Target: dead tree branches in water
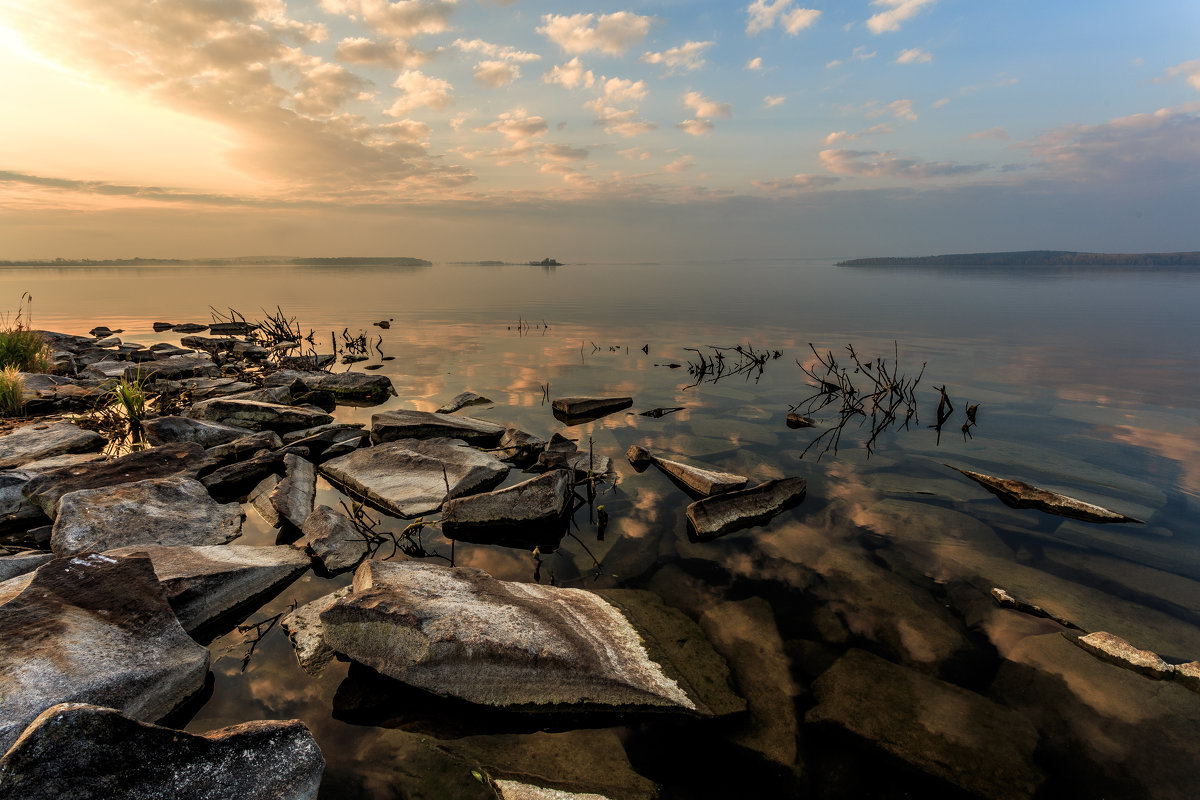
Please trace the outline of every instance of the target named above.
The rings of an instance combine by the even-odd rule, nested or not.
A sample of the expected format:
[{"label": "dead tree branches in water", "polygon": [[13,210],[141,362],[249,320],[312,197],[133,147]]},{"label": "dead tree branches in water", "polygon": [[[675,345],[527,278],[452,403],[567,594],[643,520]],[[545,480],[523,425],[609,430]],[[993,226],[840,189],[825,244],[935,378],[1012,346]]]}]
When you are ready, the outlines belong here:
[{"label": "dead tree branches in water", "polygon": [[[892,427],[907,429],[912,423],[918,423],[915,391],[924,373],[925,362],[915,377],[909,377],[901,373],[897,343],[892,362],[883,357],[865,361],[851,345],[847,345],[848,363],[839,363],[832,350],[822,354],[810,343],[816,362],[808,364],[797,361],[816,392],[790,408],[794,412],[802,409],[809,415],[832,405],[836,406],[837,424],[822,433],[804,449],[801,458],[823,441],[825,446],[818,452],[818,459],[831,449],[836,455],[843,430],[852,421],[856,421],[860,427],[869,423],[871,433],[865,445],[868,454],[873,453],[875,444],[880,434]],[[939,420],[945,407],[939,406]]]},{"label": "dead tree branches in water", "polygon": [[782,354],[779,350],[756,350],[749,342],[744,346],[740,344],[730,347],[709,346],[703,349],[695,348],[683,348],[696,354],[696,359],[687,361],[688,373],[693,377],[692,387],[704,382],[715,383],[719,380],[737,375],[743,375],[748,382],[752,378],[757,383],[768,361],[780,358]]}]

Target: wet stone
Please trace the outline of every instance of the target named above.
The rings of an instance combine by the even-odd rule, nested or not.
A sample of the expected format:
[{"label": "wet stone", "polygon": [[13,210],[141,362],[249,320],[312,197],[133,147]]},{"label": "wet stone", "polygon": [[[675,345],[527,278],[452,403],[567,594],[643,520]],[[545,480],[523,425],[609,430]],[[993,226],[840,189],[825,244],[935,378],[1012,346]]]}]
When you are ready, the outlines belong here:
[{"label": "wet stone", "polygon": [[489,405],[494,402],[488,398],[471,391],[464,391],[453,398],[448,402],[437,409],[435,413],[448,414],[453,413],[463,408],[476,405]]},{"label": "wet stone", "polygon": [[652,462],[665,473],[694,494],[706,497],[743,489],[748,481],[747,477],[728,473],[706,469],[651,455]]},{"label": "wet stone", "polygon": [[279,432],[309,428],[331,422],[333,418],[326,413],[307,408],[234,399],[214,398],[193,405],[187,413],[189,417],[240,426],[255,430],[273,430]]},{"label": "wet stone", "polygon": [[575,424],[596,419],[633,406],[633,399],[629,397],[564,397],[552,400],[552,412],[556,418],[569,424]]},{"label": "wet stone", "polygon": [[356,567],[368,553],[368,543],[349,517],[328,506],[321,505],[313,509],[301,526],[303,537],[294,543],[295,547],[306,549],[330,573],[340,573]]},{"label": "wet stone", "polygon": [[1067,636],[1069,640],[1086,651],[1106,662],[1137,672],[1157,680],[1170,680],[1174,674],[1174,668],[1154,652],[1138,649],[1125,640],[1106,632],[1096,632],[1081,636]]},{"label": "wet stone", "polygon": [[717,495],[690,504],[686,512],[691,532],[700,540],[715,538],[732,531],[765,523],[785,509],[802,501],[806,491],[806,481],[802,478],[793,477],[769,481],[752,488]]},{"label": "wet stone", "polygon": [[519,466],[526,466],[535,461],[544,444],[539,438],[517,428],[509,426],[505,430],[498,445],[499,449],[493,453],[503,461]]},{"label": "wet stone", "polygon": [[1048,513],[1096,523],[1136,523],[1141,521],[1098,505],[1042,489],[1020,481],[1000,478],[972,471],[953,468],[1000,498],[1005,504],[1015,508],[1032,508]]},{"label": "wet stone", "polygon": [[253,433],[250,429],[178,416],[164,416],[143,421],[143,431],[148,441],[153,445],[158,445],[176,442],[196,442],[206,449],[228,443]]},{"label": "wet stone", "polygon": [[335,657],[334,651],[325,640],[323,627],[320,620],[320,614],[330,607],[334,602],[348,595],[353,587],[347,586],[297,608],[282,618],[280,624],[287,634],[295,650],[298,662],[307,673],[318,677]]},{"label": "wet stone", "polygon": [[62,423],[28,425],[17,428],[0,437],[0,469],[10,469],[26,463],[64,454],[94,452],[101,450],[105,443],[104,437],[95,432],[82,429],[70,423]]},{"label": "wet stone", "polygon": [[499,535],[516,530],[532,534],[534,530],[561,523],[567,512],[571,496],[571,474],[565,470],[555,470],[500,490],[450,500],[444,505],[441,520],[443,534],[451,539],[460,538],[478,541],[490,539],[487,534]]},{"label": "wet stone", "polygon": [[504,432],[504,427],[493,423],[468,417],[456,417],[420,411],[400,410],[372,415],[371,438],[376,444],[406,439],[452,438],[483,447],[489,447],[497,444]]}]

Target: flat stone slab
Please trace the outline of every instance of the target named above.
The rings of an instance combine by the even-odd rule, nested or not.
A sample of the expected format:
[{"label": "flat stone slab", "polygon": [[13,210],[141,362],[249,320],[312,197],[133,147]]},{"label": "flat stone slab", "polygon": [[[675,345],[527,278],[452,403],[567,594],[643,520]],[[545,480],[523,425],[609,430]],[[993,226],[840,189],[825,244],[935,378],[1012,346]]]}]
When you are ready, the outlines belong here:
[{"label": "flat stone slab", "polygon": [[279,432],[309,428],[333,422],[332,417],[325,412],[309,408],[226,398],[213,398],[193,405],[186,414],[190,417],[244,427],[253,430],[273,430]]},{"label": "flat stone slab", "polygon": [[328,506],[321,505],[313,509],[301,526],[303,537],[294,543],[294,547],[303,548],[321,563],[326,571],[337,574],[355,568],[368,553],[368,542],[359,532],[349,517]]},{"label": "flat stone slab", "polygon": [[96,452],[101,450],[107,441],[97,432],[82,429],[70,423],[59,423],[26,425],[15,429],[0,437],[0,469],[10,469],[32,462],[63,454]]},{"label": "flat stone slab", "polygon": [[480,541],[479,534],[488,531],[502,534],[507,531],[542,528],[562,522],[566,514],[571,497],[572,474],[566,470],[555,470],[500,490],[453,499],[446,502],[443,508],[441,520],[442,532],[448,538],[469,538],[473,541]]},{"label": "flat stone slab", "polygon": [[220,369],[208,354],[195,354],[193,355],[175,355],[139,364],[128,366],[121,377],[131,380],[137,378],[159,380],[177,380],[196,377],[214,377],[220,375]]},{"label": "flat stone slab", "polygon": [[142,424],[143,431],[148,441],[153,445],[159,445],[177,442],[196,442],[206,449],[228,443],[252,434],[254,432],[246,428],[173,415],[144,420]]},{"label": "flat stone slab", "polygon": [[483,447],[490,447],[496,445],[504,433],[504,426],[468,417],[456,417],[412,410],[399,410],[372,415],[371,436],[373,443],[380,443],[408,439],[452,438]]},{"label": "flat stone slab", "polygon": [[438,511],[447,499],[489,489],[502,481],[510,467],[491,455],[469,446],[458,439],[436,438],[423,440],[405,439],[361,449],[321,464],[320,472],[378,507],[404,518],[411,518]]},{"label": "flat stone slab", "polygon": [[292,386],[297,382],[307,391],[316,391],[328,393],[339,399],[373,404],[383,402],[396,393],[390,379],[385,375],[370,374],[358,372],[345,372],[331,373],[319,371],[282,370],[268,377],[264,382],[264,386]]},{"label": "flat stone slab", "polygon": [[204,798],[208,800],[315,800],[324,769],[324,759],[309,729],[300,721],[253,721],[197,735],[134,720],[113,709],[80,703],[63,703],[50,707],[34,720],[0,762],[0,797],[28,800],[112,800],[116,798]]},{"label": "flat stone slab", "polygon": [[194,477],[210,461],[200,444],[188,442],[169,444],[138,451],[109,461],[73,465],[41,474],[31,479],[22,490],[27,497],[41,508],[50,519],[56,518],[58,502],[65,494],[79,490],[109,487],[142,480],[180,474]]},{"label": "flat stone slab", "polygon": [[785,509],[802,501],[806,492],[806,481],[802,478],[792,477],[765,482],[752,488],[720,494],[690,504],[685,511],[694,537],[702,540],[714,538],[732,531],[765,523]]},{"label": "flat stone slab", "polygon": [[588,421],[631,407],[634,399],[630,397],[563,397],[552,400],[552,413],[558,420],[573,424]]},{"label": "flat stone slab", "polygon": [[667,475],[681,484],[689,491],[705,497],[743,489],[748,481],[748,477],[702,468],[650,454],[649,460]]},{"label": "flat stone slab", "polygon": [[881,749],[918,770],[952,784],[974,796],[1004,800],[1033,797],[1044,778],[1033,759],[1039,736],[1033,724],[1017,711],[998,705],[982,696],[890,662],[861,650],[851,650],[817,679],[811,686],[818,702],[806,715],[808,725],[829,725],[842,730]]},{"label": "flat stone slab", "polygon": [[144,721],[159,720],[204,686],[210,654],[184,631],[167,602],[148,557],[115,558],[99,554],[55,559],[39,568],[25,588],[0,605],[0,750],[7,751],[24,729],[46,708],[58,702],[77,701],[102,704]]},{"label": "flat stone slab", "polygon": [[319,676],[334,658],[335,652],[324,639],[324,630],[319,616],[336,601],[348,595],[353,587],[346,586],[296,609],[281,619],[280,625],[287,633],[295,650],[299,664],[310,675]]},{"label": "flat stone slab", "polygon": [[280,517],[299,529],[313,510],[316,490],[316,468],[310,461],[288,452],[283,458],[285,475],[270,492],[269,501]]},{"label": "flat stone slab", "polygon": [[43,551],[27,551],[9,555],[0,556],[0,583],[12,578],[32,572],[43,564],[52,560],[55,556],[51,553]]},{"label": "flat stone slab", "polygon": [[86,550],[102,551],[130,545],[218,545],[227,543],[239,535],[244,514],[239,503],[219,504],[209,494],[203,484],[192,478],[177,475],[108,487],[70,492],[62,497],[51,535],[51,549],[62,557]]},{"label": "flat stone slab", "polygon": [[30,480],[37,475],[64,467],[87,463],[92,463],[105,460],[101,453],[81,453],[55,456],[27,463],[18,469],[0,471],[0,532],[12,530],[24,530],[48,521],[42,509],[26,497],[23,491]]},{"label": "flat stone slab", "polygon": [[1032,508],[1048,513],[1089,522],[1104,523],[1141,523],[1139,520],[1097,505],[1056,493],[1016,480],[999,478],[981,473],[950,467],[978,483],[1007,505],[1014,508]]},{"label": "flat stone slab", "polygon": [[448,402],[437,409],[435,413],[448,414],[453,413],[463,408],[475,405],[489,405],[494,402],[488,398],[471,391],[464,391],[453,398]]},{"label": "flat stone slab", "polygon": [[151,559],[154,571],[181,625],[190,633],[242,606],[246,602],[283,586],[308,569],[311,561],[302,553],[290,546],[182,546],[136,545],[107,551],[105,555],[112,557],[143,555]]},{"label": "flat stone slab", "polygon": [[[657,614],[669,618],[668,624],[635,625],[632,614],[595,592],[497,580],[479,569],[443,567],[416,561],[394,562],[367,561],[356,572],[351,595],[336,601],[319,616],[330,648],[385,675],[431,692],[489,706],[539,711],[643,709],[711,715],[741,710],[745,705],[725,689],[728,667],[707,645],[703,633],[680,612],[672,612],[648,592],[615,592],[635,605],[649,603],[648,619]],[[672,660],[655,631],[673,627],[670,639],[707,647],[708,660],[693,652]],[[703,663],[720,665],[703,677],[686,671]]]},{"label": "flat stone slab", "polygon": [[1134,671],[1156,680],[1173,680],[1194,691],[1200,692],[1200,662],[1195,661],[1183,664],[1170,664],[1152,651],[1138,649],[1122,638],[1106,632],[1095,632],[1082,636],[1064,634],[1070,641],[1103,661]]}]

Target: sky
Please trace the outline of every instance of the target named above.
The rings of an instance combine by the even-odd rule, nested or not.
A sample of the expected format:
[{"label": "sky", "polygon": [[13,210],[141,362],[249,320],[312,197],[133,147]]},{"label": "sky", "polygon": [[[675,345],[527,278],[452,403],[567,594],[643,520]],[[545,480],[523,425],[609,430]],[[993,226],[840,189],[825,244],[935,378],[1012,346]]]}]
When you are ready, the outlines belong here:
[{"label": "sky", "polygon": [[1005,0],[754,0],[750,2],[539,2],[524,0],[0,0],[0,259],[39,258],[403,255],[442,260],[655,260],[900,255],[1035,249],[1125,252],[1200,250],[1200,4],[1194,0]]}]

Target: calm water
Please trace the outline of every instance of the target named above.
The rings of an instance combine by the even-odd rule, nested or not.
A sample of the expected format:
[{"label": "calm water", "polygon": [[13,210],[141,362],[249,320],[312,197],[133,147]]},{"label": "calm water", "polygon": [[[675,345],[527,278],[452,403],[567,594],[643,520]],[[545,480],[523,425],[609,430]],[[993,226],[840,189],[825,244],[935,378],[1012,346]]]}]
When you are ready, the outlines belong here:
[{"label": "calm water", "polygon": [[[723,796],[749,790],[776,795],[939,791],[859,748],[804,727],[812,680],[845,649],[859,647],[970,689],[1027,716],[1039,730],[1038,764],[1049,776],[1043,794],[1056,797],[1083,774],[1121,794],[1191,795],[1200,782],[1198,756],[1183,743],[1200,733],[1200,695],[1091,661],[1060,637],[1054,624],[993,607],[985,596],[991,585],[1175,660],[1200,659],[1200,325],[1200,271],[846,269],[823,260],[730,263],[586,264],[557,267],[438,265],[429,268],[189,267],[0,270],[0,307],[31,293],[36,327],[79,333],[103,323],[133,342],[178,341],[150,330],[152,321],[210,321],[210,306],[258,319],[278,305],[328,348],[330,331],[368,332],[399,395],[377,409],[339,408],[338,418],[368,423],[373,412],[394,408],[434,409],[465,388],[489,396],[496,404],[464,412],[547,436],[562,431],[615,460],[617,477],[600,498],[612,520],[602,541],[582,510],[573,534],[552,554],[458,543],[454,560],[508,579],[576,586],[649,588],[695,617],[734,655],[734,671],[753,713],[734,723],[704,726],[632,719],[593,720],[581,729],[481,715],[371,680],[337,662],[317,680],[299,670],[286,637],[276,626],[258,642],[244,670],[247,638],[236,631],[213,641],[214,691],[186,725],[195,732],[258,718],[301,718],[313,729],[328,761],[323,797],[450,797],[477,791],[470,764],[496,774],[614,774],[604,759],[621,752],[668,797]],[[869,455],[864,431],[849,426],[836,453],[801,455],[819,431],[786,428],[787,408],[813,393],[796,361],[812,364],[809,342],[842,358],[848,343],[867,358],[899,356],[901,373],[925,372],[917,391],[919,424],[881,434]],[[770,524],[700,545],[687,540],[683,511],[690,499],[655,469],[637,475],[622,455],[631,444],[760,480],[792,474],[809,479],[808,499]],[[945,464],[1028,481],[1145,519],[1146,525],[1100,526],[1007,507]],[[685,410],[658,419],[623,413],[565,430],[542,401],[547,382],[550,395],[630,394],[636,411],[678,405]],[[741,344],[782,353],[757,374],[692,385],[688,349]],[[250,617],[253,623],[349,582],[307,574]],[[270,544],[276,535],[248,508],[244,544]],[[942,384],[957,409],[939,436],[932,426]],[[424,546],[449,556],[451,544],[430,529]],[[963,436],[963,410],[977,402],[979,424]],[[323,483],[318,501],[336,506],[339,494]],[[827,408],[812,414],[824,426],[835,419]]]}]

